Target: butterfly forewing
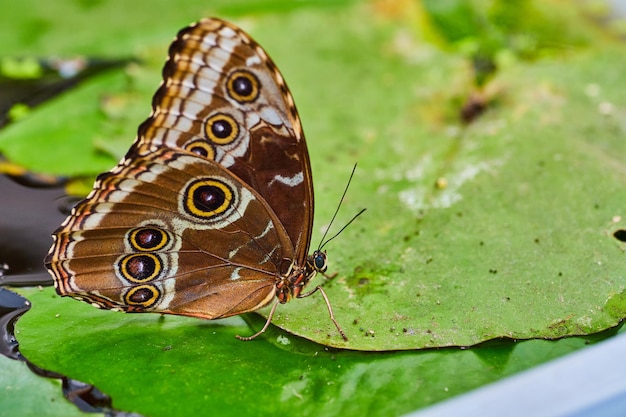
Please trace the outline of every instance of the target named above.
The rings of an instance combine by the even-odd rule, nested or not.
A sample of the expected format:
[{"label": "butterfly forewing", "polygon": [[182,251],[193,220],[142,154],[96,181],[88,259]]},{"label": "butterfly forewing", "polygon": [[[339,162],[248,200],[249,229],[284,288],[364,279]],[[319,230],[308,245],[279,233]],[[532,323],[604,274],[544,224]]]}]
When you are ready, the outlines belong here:
[{"label": "butterfly forewing", "polygon": [[299,118],[291,95],[281,74],[262,48],[247,35],[236,27],[217,19],[206,19],[180,31],[170,48],[168,60],[163,71],[164,81],[153,98],[153,115],[140,126],[138,144],[162,145],[186,150],[215,161],[238,177],[261,195],[277,215],[296,249],[296,261],[303,265],[307,255],[313,219],[313,192],[309,159]]}]

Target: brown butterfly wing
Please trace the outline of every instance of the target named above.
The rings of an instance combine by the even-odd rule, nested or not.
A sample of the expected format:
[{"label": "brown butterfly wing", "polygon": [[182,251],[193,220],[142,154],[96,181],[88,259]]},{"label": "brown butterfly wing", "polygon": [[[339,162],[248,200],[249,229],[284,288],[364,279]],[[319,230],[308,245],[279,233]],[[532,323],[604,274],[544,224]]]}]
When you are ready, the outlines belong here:
[{"label": "brown butterfly wing", "polygon": [[265,199],[286,230],[296,251],[296,264],[303,265],[307,255],[313,220],[313,190],[309,158],[300,122],[293,99],[281,74],[262,48],[246,34],[236,27],[217,19],[206,19],[179,32],[169,51],[169,57],[163,71],[164,80],[153,99],[153,114],[139,128],[137,144],[163,145],[173,148],[184,149],[215,161],[239,177]]},{"label": "brown butterfly wing", "polygon": [[152,311],[213,319],[255,310],[267,304],[274,298],[276,281],[294,256],[294,249],[280,221],[258,193],[216,163],[187,152],[154,148],[138,148],[111,171],[100,176],[89,196],[74,208],[71,215],[54,234],[55,243],[46,259],[46,265],[54,273],[56,290],[62,295],[69,295],[103,308],[135,312]]}]

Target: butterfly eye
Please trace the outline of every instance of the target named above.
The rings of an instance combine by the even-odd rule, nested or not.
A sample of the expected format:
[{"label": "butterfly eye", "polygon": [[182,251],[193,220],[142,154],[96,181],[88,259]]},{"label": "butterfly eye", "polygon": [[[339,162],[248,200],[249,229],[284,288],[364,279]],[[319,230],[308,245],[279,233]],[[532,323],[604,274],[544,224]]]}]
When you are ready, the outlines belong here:
[{"label": "butterfly eye", "polygon": [[185,210],[190,214],[199,218],[208,219],[219,215],[223,213],[232,205],[233,195],[231,188],[224,183],[214,179],[204,179],[192,182],[187,188],[185,193],[184,206]]},{"label": "butterfly eye", "polygon": [[237,70],[230,74],[227,83],[227,92],[230,97],[240,103],[250,103],[258,98],[260,90],[260,83],[257,77],[249,71],[241,70]]},{"label": "butterfly eye", "polygon": [[159,250],[166,246],[170,240],[168,234],[164,231],[159,229],[146,227],[133,230],[129,235],[128,240],[132,248],[139,251],[154,251]]},{"label": "butterfly eye", "polygon": [[161,260],[155,254],[134,254],[123,257],[118,263],[118,269],[120,273],[126,280],[138,283],[142,283],[150,281],[157,277],[163,269]]},{"label": "butterfly eye", "polygon": [[204,140],[200,139],[197,139],[185,145],[184,148],[188,151],[207,159],[214,160],[215,158],[215,151],[211,145]]},{"label": "butterfly eye", "polygon": [[239,135],[239,127],[236,121],[230,116],[222,113],[218,113],[210,117],[205,124],[205,133],[210,142],[220,145],[225,145],[234,141]]},{"label": "butterfly eye", "polygon": [[160,292],[156,287],[148,285],[143,285],[132,288],[124,297],[127,304],[132,305],[141,306],[147,308],[155,304],[160,296]]},{"label": "butterfly eye", "polygon": [[327,268],[327,257],[325,252],[317,251],[315,251],[313,255],[314,261],[314,266],[316,270],[321,272],[325,272]]}]

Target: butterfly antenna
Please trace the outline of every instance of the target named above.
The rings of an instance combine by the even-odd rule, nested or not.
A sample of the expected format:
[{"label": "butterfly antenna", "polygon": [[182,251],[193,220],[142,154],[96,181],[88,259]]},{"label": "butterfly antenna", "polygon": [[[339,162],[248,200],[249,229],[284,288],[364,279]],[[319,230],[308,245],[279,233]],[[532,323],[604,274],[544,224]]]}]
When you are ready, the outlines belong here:
[{"label": "butterfly antenna", "polygon": [[334,235],[323,243],[319,248],[318,250],[321,250],[324,246],[335,238],[341,233],[358,217],[364,212],[366,211],[366,208],[363,208],[345,225]]},{"label": "butterfly antenna", "polygon": [[355,163],[347,183],[335,212],[333,215],[329,224],[325,231],[318,247],[318,250],[321,250],[327,243],[333,239],[339,234],[353,221],[361,214],[366,210],[364,209],[362,210],[355,216],[336,234],[329,239],[325,241],[325,239],[338,213],[346,195],[354,174],[357,166],[357,164]]}]

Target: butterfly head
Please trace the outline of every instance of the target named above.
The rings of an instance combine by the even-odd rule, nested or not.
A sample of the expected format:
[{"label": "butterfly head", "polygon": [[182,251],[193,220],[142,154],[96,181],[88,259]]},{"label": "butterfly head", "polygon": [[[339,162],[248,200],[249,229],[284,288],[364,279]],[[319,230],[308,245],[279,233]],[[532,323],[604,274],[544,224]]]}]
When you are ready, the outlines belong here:
[{"label": "butterfly head", "polygon": [[314,270],[318,272],[324,273],[327,269],[327,256],[326,251],[317,250],[309,257],[309,261]]}]

